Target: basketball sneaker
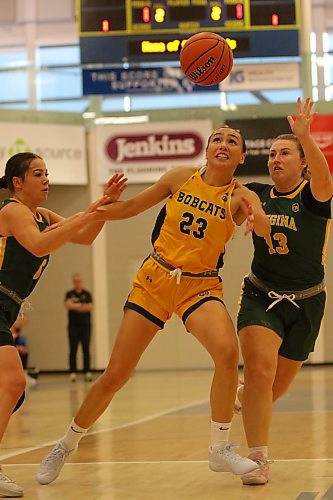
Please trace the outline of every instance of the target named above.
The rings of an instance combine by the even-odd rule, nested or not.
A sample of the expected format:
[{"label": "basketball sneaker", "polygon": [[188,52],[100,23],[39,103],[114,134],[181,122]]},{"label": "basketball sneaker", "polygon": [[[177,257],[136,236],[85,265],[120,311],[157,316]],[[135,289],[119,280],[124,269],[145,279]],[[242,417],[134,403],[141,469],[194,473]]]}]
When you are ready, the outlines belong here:
[{"label": "basketball sneaker", "polygon": [[92,382],[93,379],[92,374],[91,372],[86,372],[84,375],[84,380],[87,382]]},{"label": "basketball sneaker", "polygon": [[254,470],[244,474],[241,478],[243,485],[262,485],[266,484],[269,480],[269,463],[273,463],[266,458],[265,458],[261,452],[255,452],[248,457],[257,463],[257,468]]},{"label": "basketball sneaker", "polygon": [[70,374],[69,378],[71,382],[75,383],[77,379],[76,373],[70,373]]},{"label": "basketball sneaker", "polygon": [[39,467],[37,474],[37,481],[41,484],[48,484],[54,481],[59,475],[64,464],[69,456],[73,454],[77,451],[77,447],[69,451],[65,446],[62,441],[59,441],[53,448],[50,452],[42,461]]},{"label": "basketball sneaker", "polygon": [[22,497],[23,495],[23,488],[10,479],[9,477],[2,472],[1,465],[0,467],[0,496],[3,497]]},{"label": "basketball sneaker", "polygon": [[229,444],[222,449],[215,446],[209,446],[209,467],[212,471],[217,472],[231,472],[236,475],[243,475],[248,473],[258,468],[258,464],[254,461],[246,457],[243,457],[233,451],[237,446]]}]

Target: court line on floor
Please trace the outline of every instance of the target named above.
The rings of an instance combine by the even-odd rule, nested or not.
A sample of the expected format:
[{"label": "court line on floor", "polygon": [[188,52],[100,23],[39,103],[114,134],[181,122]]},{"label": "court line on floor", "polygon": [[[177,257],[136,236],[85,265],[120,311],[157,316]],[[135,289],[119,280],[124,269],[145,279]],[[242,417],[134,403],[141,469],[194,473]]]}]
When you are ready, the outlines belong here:
[{"label": "court line on floor", "polygon": [[[207,460],[159,460],[155,461],[105,461],[83,462],[66,462],[66,466],[89,465],[128,465],[151,464],[175,464],[179,463],[184,464],[203,464],[207,463]],[[333,458],[327,458],[305,459],[299,458],[301,459],[282,459],[274,460],[274,463],[304,462],[308,461],[311,462],[324,461],[333,462]],[[38,463],[12,464],[5,464],[7,468],[9,466],[15,467],[30,466],[34,466],[39,465],[39,461]]]},{"label": "court line on floor", "polygon": [[[133,421],[99,430],[88,432],[86,436],[94,435],[118,430],[129,427],[141,424],[161,417],[167,414],[182,410],[188,408],[205,403],[210,400],[205,399],[194,402],[188,404],[158,412],[148,416]],[[58,440],[53,440],[36,446],[23,449],[25,450],[15,451],[2,455],[0,452],[0,459],[1,461],[33,451],[43,448],[47,446],[51,446],[55,444]]]}]

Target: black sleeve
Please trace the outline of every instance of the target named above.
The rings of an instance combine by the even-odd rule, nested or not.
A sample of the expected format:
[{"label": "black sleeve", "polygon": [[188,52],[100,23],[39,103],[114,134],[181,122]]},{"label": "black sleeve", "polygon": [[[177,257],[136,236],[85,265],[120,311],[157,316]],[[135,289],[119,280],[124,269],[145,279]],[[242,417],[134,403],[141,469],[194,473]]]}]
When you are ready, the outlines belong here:
[{"label": "black sleeve", "polygon": [[260,198],[261,193],[263,192],[267,185],[267,184],[258,183],[256,182],[252,182],[250,183],[245,183],[244,186],[250,190],[256,192],[256,193]]},{"label": "black sleeve", "polygon": [[326,202],[321,202],[315,199],[311,191],[310,182],[308,182],[303,189],[301,193],[301,199],[304,206],[313,214],[327,219],[331,219],[331,200],[325,201]]}]

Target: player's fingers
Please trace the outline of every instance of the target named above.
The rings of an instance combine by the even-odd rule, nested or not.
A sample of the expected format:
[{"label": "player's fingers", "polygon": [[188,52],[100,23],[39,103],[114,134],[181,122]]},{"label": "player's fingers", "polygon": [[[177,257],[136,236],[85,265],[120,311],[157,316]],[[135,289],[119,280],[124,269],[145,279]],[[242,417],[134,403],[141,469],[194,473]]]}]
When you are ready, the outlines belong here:
[{"label": "player's fingers", "polygon": [[298,97],[297,102],[297,111],[299,115],[302,111],[302,102],[300,97]]},{"label": "player's fingers", "polygon": [[115,174],[108,180],[107,185],[112,185],[110,184],[115,183],[119,182],[120,179],[124,177],[124,173],[122,173],[120,172]]},{"label": "player's fingers", "polygon": [[295,122],[294,118],[290,115],[288,116],[287,117],[288,122],[291,127],[293,126]]}]

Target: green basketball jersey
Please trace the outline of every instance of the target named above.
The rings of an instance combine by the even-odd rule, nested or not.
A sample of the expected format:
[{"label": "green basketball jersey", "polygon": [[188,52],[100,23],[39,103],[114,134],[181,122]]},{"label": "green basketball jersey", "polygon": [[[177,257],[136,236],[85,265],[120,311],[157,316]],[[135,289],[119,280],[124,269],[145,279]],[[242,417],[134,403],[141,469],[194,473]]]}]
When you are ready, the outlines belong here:
[{"label": "green basketball jersey", "polygon": [[[34,288],[49,261],[49,254],[42,257],[36,257],[22,246],[18,242],[13,236],[4,237],[0,235],[0,283],[17,292],[22,299],[26,298],[30,294]],[[37,213],[34,219],[41,232],[49,225],[43,214]],[[1,205],[0,209],[9,203],[14,202],[18,202],[14,199],[5,199]]]},{"label": "green basketball jersey", "polygon": [[252,271],[260,279],[276,290],[301,290],[316,285],[324,279],[324,261],[330,225],[330,219],[319,216],[313,213],[302,203],[301,194],[308,181],[304,180],[293,192],[285,195],[275,194],[272,186],[266,185],[262,191],[258,194],[261,200],[263,208],[270,220],[271,228],[271,236],[268,242],[253,233],[254,251],[254,258],[252,264]]}]

